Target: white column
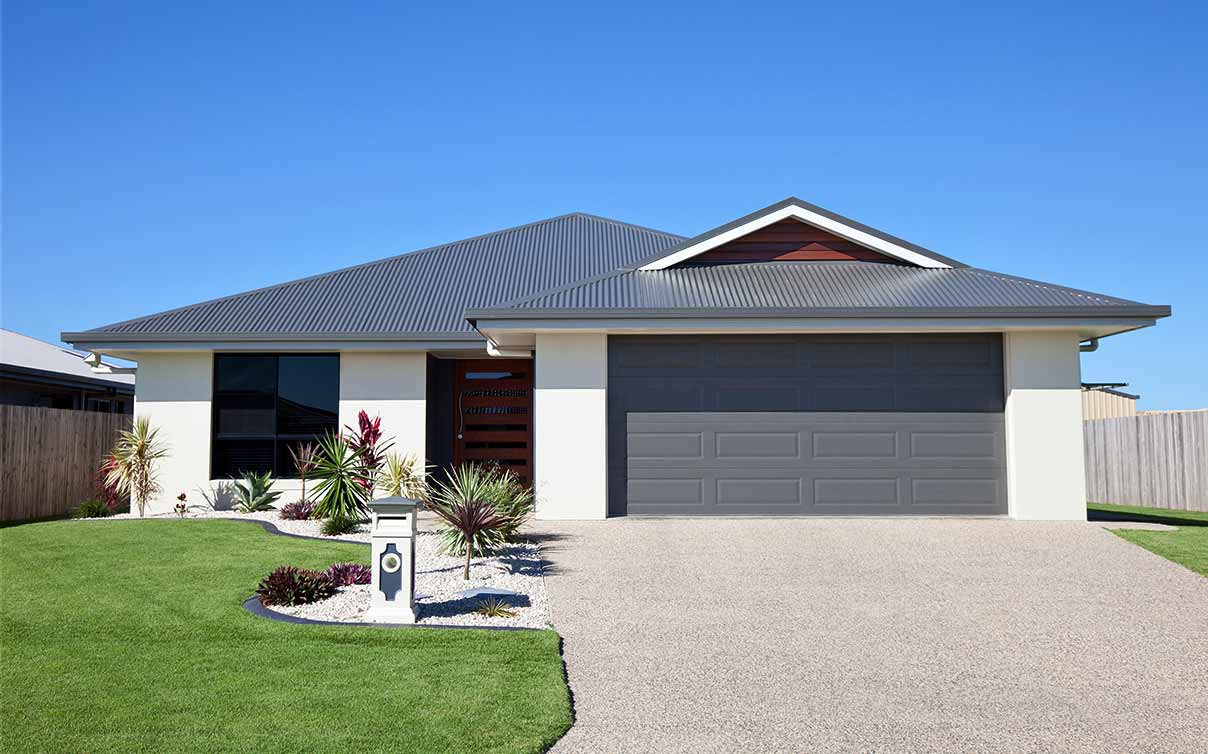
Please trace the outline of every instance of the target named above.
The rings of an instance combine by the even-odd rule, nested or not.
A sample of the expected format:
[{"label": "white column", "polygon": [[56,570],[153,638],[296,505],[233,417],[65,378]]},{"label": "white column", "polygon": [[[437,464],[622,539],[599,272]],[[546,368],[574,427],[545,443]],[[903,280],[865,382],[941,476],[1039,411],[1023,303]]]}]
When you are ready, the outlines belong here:
[{"label": "white column", "polygon": [[1007,396],[1005,413],[1008,474],[1008,510],[1011,518],[1049,520],[1086,520],[1086,504],[1080,375],[1079,338],[1076,332],[1017,332],[1004,334],[1004,367]]},{"label": "white column", "polygon": [[607,517],[607,335],[599,333],[583,334],[538,334],[536,340],[535,367],[534,430],[537,519],[602,519]]},{"label": "white column", "polygon": [[194,353],[146,353],[139,356],[138,363],[134,412],[136,417],[147,417],[152,427],[159,430],[158,437],[168,445],[169,456],[158,464],[158,480],[162,490],[147,508],[147,514],[171,512],[177,501],[176,497],[183,492],[187,494],[190,504],[201,503],[198,488],[207,489],[209,485],[213,359],[212,352]]},{"label": "white column", "polygon": [[400,455],[413,454],[423,464],[426,451],[426,354],[410,352],[342,352],[340,356],[340,380],[339,419],[341,432],[346,425],[356,428],[358,412],[364,410],[372,417],[380,415],[383,439],[393,439],[391,451]]}]

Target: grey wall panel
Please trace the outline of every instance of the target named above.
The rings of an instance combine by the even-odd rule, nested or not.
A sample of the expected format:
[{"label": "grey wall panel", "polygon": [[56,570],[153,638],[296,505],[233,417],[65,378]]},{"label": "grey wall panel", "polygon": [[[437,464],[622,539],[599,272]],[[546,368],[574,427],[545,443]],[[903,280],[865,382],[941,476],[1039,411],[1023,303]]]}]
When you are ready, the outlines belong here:
[{"label": "grey wall panel", "polygon": [[[998,334],[919,334],[915,335],[615,336],[609,339],[609,497],[611,514],[638,513],[1005,513],[1002,344]],[[700,481],[690,495],[653,482],[661,478]]]}]

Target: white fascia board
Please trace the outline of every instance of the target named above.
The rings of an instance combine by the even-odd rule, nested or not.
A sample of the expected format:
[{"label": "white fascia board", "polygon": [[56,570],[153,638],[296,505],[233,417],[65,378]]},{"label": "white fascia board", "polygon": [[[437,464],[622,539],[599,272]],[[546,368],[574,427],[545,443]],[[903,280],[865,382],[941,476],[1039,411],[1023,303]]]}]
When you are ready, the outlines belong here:
[{"label": "white fascia board", "polygon": [[795,205],[790,205],[752,220],[742,225],[724,232],[638,268],[643,271],[652,271],[666,269],[733,240],[785,219],[796,219],[827,231],[858,244],[893,257],[925,268],[950,269],[950,265],[936,260],[848,225]]},{"label": "white fascia board", "polygon": [[361,351],[394,352],[481,352],[485,350],[486,338],[474,340],[433,341],[346,340],[278,340],[250,341],[120,342],[90,343],[86,341],[79,341],[81,349],[128,360],[138,361],[139,354],[173,352],[316,352]]}]

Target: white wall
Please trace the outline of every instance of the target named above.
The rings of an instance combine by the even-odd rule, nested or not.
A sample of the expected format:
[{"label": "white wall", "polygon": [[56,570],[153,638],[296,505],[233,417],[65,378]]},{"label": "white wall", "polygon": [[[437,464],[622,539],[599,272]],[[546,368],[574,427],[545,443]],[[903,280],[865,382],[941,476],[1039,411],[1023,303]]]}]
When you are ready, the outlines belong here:
[{"label": "white wall", "polygon": [[1008,508],[1011,518],[1050,520],[1086,520],[1086,505],[1080,376],[1079,338],[1076,332],[1038,332],[1007,332],[1004,337],[1004,360],[1006,388],[1006,432],[1008,475]]},{"label": "white wall", "polygon": [[607,335],[589,334],[538,334],[536,339],[534,417],[534,459],[538,502],[536,516],[540,519],[604,519],[607,515]]},{"label": "white wall", "polygon": [[183,492],[188,493],[190,504],[201,502],[195,488],[206,486],[209,474],[210,456],[212,377],[212,353],[198,353],[144,354],[139,358],[136,382],[135,417],[148,417],[153,428],[159,428],[159,437],[168,445],[170,455],[159,464],[158,480],[163,490],[148,507],[147,514],[170,512],[176,504],[176,496]]},{"label": "white wall", "polygon": [[410,352],[342,352],[340,362],[340,388],[339,419],[341,431],[345,426],[356,427],[358,411],[365,410],[372,417],[380,415],[383,439],[394,439],[391,451],[401,455],[414,454],[422,463],[426,453],[426,354]]}]

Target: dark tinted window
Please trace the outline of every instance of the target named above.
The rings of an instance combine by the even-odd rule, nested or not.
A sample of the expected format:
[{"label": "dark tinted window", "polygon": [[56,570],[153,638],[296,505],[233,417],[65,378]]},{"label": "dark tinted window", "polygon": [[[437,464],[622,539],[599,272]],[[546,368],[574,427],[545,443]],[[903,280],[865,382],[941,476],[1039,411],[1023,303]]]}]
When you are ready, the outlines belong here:
[{"label": "dark tinted window", "polygon": [[297,476],[288,448],[338,429],[339,359],[335,354],[262,355],[258,354],[220,354],[215,356],[211,479],[238,476],[247,471],[270,472],[276,477],[288,478]]}]

